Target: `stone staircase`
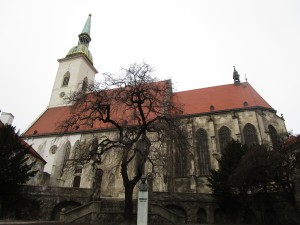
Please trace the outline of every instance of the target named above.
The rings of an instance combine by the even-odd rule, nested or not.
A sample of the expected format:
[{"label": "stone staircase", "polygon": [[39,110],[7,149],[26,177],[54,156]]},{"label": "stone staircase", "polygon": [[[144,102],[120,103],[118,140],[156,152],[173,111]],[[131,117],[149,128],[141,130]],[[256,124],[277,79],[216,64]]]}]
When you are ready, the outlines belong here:
[{"label": "stone staircase", "polygon": [[[123,212],[122,207],[123,200],[112,200],[108,205],[108,201],[96,201],[90,202],[86,204],[72,209],[68,211],[62,210],[60,217],[60,221],[68,223],[79,223],[102,224],[121,224],[123,220]],[[153,224],[158,225],[180,225],[185,224],[185,217],[178,215],[167,209],[157,204],[150,204],[148,217],[149,225]],[[136,219],[136,212],[135,217]]]},{"label": "stone staircase", "polygon": [[68,211],[62,210],[60,216],[60,221],[66,222],[70,223],[79,221],[81,222],[85,222],[92,221],[95,216],[100,210],[101,206],[101,202],[90,202],[86,204],[85,205],[74,208]]},{"label": "stone staircase", "polygon": [[150,213],[152,214],[156,214],[160,216],[165,219],[174,224],[185,224],[185,217],[180,215],[176,214],[173,212],[157,204],[150,204]]}]

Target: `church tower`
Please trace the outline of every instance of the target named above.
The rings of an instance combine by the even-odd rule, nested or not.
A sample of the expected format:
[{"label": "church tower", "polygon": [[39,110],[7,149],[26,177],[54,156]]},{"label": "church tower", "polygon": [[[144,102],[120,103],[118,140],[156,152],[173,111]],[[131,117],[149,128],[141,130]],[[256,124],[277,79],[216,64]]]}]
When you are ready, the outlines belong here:
[{"label": "church tower", "polygon": [[98,72],[93,65],[93,60],[92,55],[88,49],[91,39],[90,35],[91,21],[91,14],[90,14],[84,26],[82,31],[79,35],[79,40],[77,45],[70,49],[68,53],[65,58],[58,59],[59,65],[53,88],[48,108],[56,107],[64,105],[64,96],[68,95],[73,92],[81,88],[82,88],[90,82],[94,81],[96,72]]}]

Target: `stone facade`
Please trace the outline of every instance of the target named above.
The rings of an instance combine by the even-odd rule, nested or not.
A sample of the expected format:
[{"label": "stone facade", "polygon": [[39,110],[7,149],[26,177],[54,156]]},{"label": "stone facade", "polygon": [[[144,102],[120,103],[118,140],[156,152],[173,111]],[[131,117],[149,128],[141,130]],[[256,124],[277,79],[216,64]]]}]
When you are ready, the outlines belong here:
[{"label": "stone facade", "polygon": [[[247,110],[243,111],[233,111],[209,115],[197,116],[183,119],[188,131],[189,139],[192,147],[191,154],[187,156],[181,166],[185,166],[185,173],[176,169],[178,157],[176,151],[176,147],[170,144],[168,151],[170,161],[167,166],[168,170],[154,176],[154,191],[166,192],[164,191],[196,193],[209,193],[210,191],[206,184],[206,177],[200,165],[201,161],[201,153],[197,151],[197,131],[202,128],[207,134],[208,153],[207,156],[207,165],[208,169],[218,169],[217,159],[221,154],[221,142],[219,133],[222,128],[227,127],[230,133],[230,138],[238,140],[245,144],[245,136],[244,132],[245,126],[251,124],[255,129],[258,143],[272,145],[272,141],[270,137],[268,127],[271,126],[275,128],[278,133],[286,133],[284,120],[273,112],[258,110]],[[78,187],[85,188],[92,188],[95,181],[95,171],[90,164],[83,165],[80,172],[76,174],[74,168],[64,168],[65,159],[72,159],[76,153],[77,147],[79,142],[91,143],[94,139],[106,135],[113,135],[113,132],[104,131],[102,132],[76,133],[60,137],[54,136],[37,136],[24,139],[35,148],[38,152],[47,162],[44,172],[48,173],[50,176],[49,186],[66,187],[74,187],[75,177],[80,175],[80,183]],[[108,153],[103,156],[103,162],[100,167],[103,172],[102,178],[101,191],[102,195],[116,197],[118,196],[123,197],[123,187],[122,178],[120,172],[120,153],[116,150]],[[146,165],[145,170],[146,173],[151,173],[150,165]],[[55,145],[55,150],[52,149]]]}]

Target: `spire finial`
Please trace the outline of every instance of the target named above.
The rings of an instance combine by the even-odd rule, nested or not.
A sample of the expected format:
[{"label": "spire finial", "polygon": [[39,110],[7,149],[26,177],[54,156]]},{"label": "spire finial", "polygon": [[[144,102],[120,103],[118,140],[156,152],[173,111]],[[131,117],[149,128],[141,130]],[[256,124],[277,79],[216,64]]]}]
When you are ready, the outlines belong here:
[{"label": "spire finial", "polygon": [[236,70],[235,66],[233,66],[234,68],[233,76],[234,82],[235,85],[239,85],[240,83],[240,81],[239,76],[240,76]]},{"label": "spire finial", "polygon": [[90,35],[91,20],[91,16],[93,15],[89,14],[89,16],[85,24],[81,33],[85,33],[89,35]]}]

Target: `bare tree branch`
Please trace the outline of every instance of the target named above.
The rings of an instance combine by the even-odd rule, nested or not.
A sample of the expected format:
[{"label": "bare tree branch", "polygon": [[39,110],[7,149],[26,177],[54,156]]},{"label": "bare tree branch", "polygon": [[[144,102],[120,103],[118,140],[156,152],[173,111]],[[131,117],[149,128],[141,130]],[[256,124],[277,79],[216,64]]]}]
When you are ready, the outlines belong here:
[{"label": "bare tree branch", "polygon": [[[105,130],[115,130],[114,135],[110,136],[103,135],[96,145],[92,145],[92,147],[85,146],[88,150],[89,156],[85,155],[82,159],[83,162],[89,162],[93,159],[95,165],[101,163],[103,154],[115,149],[121,150],[121,172],[125,189],[125,214],[132,214],[132,195],[133,189],[143,174],[147,159],[152,166],[152,171],[156,166],[164,169],[164,165],[166,157],[163,149],[163,145],[166,141],[176,139],[178,143],[183,149],[188,150],[188,143],[186,134],[183,131],[179,120],[174,119],[182,113],[182,105],[171,102],[172,92],[172,85],[170,81],[160,81],[152,75],[154,70],[151,66],[145,63],[140,64],[133,64],[127,68],[122,68],[120,74],[115,75],[108,73],[103,74],[103,80],[99,83],[93,83],[88,85],[85,91],[81,90],[66,97],[65,100],[70,105],[70,117],[60,125],[60,129],[63,129],[64,133],[71,132],[78,129],[87,130],[96,130],[102,132]],[[128,168],[130,164],[135,164],[135,169],[129,177]]]}]

